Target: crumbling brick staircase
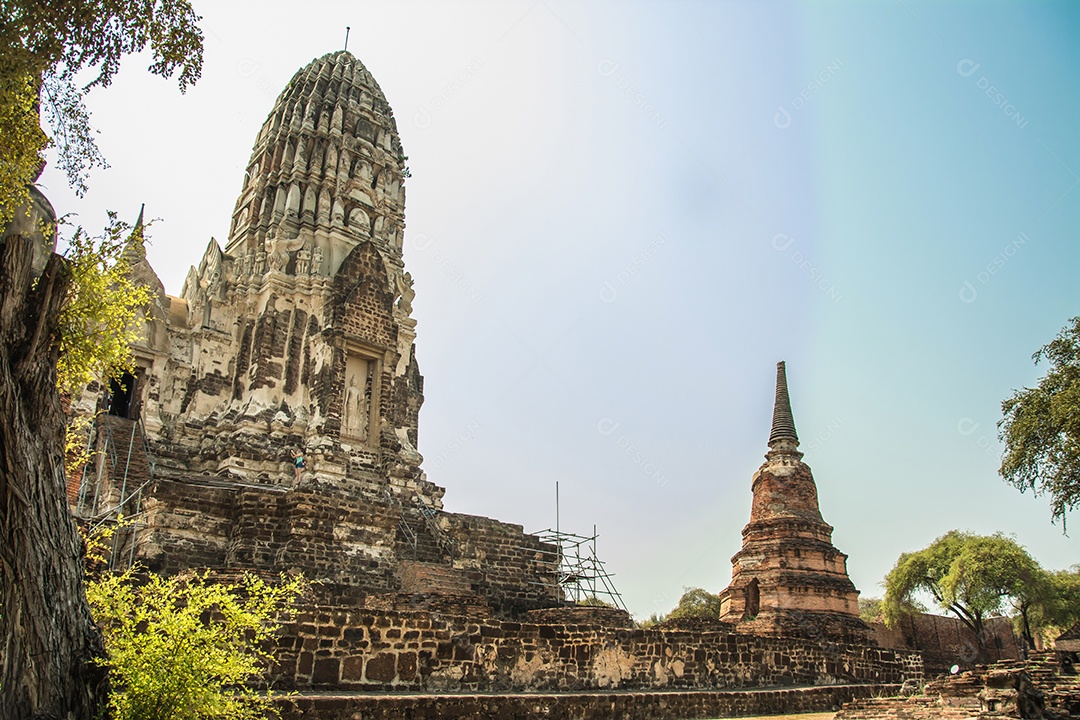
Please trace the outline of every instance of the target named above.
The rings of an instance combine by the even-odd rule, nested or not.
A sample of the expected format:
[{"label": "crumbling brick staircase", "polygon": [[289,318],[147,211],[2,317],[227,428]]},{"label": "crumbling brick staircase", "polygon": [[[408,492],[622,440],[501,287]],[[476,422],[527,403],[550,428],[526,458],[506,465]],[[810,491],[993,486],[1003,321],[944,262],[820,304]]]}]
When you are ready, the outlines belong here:
[{"label": "crumbling brick staircase", "polygon": [[453,541],[439,525],[437,511],[429,506],[420,496],[413,496],[411,500],[396,495],[387,490],[386,495],[387,502],[400,511],[400,520],[397,530],[395,548],[400,560],[398,575],[404,593],[438,593],[448,595],[471,596],[476,594],[467,574],[454,566],[455,549]]},{"label": "crumbling brick staircase", "polygon": [[388,490],[385,493],[386,501],[401,515],[397,530],[395,548],[399,557],[412,559],[421,562],[441,564],[454,559],[454,544],[438,524],[437,512],[418,496],[401,496]]},{"label": "crumbling brick staircase", "polygon": [[96,476],[92,491],[86,493],[88,503],[85,507],[91,530],[111,524],[117,528],[112,537],[109,564],[111,569],[122,569],[130,566],[134,557],[140,520],[142,491],[154,478],[154,469],[148,454],[144,432],[138,420],[106,414],[98,415],[96,447],[98,454]]},{"label": "crumbling brick staircase", "polygon": [[837,716],[838,720],[878,720],[882,718],[895,718],[899,720],[985,720],[992,718],[1032,718],[1050,720],[1080,717],[1080,676],[1063,673],[1053,652],[1036,652],[1026,660],[1008,660],[977,666],[974,670],[933,680],[924,687],[922,693],[906,697],[869,698],[847,703]]}]

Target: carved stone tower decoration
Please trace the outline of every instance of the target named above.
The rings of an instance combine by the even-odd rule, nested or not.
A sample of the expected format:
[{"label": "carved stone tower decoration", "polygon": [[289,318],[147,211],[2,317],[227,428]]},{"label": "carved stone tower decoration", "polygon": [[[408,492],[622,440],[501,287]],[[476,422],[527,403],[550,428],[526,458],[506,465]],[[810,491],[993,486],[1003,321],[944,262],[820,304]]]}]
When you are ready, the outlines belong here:
[{"label": "carved stone tower decoration", "polygon": [[868,628],[858,618],[858,592],[847,575],[846,556],[834,547],[831,538],[833,528],[824,521],[819,510],[817,490],[810,468],[803,462],[789,398],[784,361],[778,363],[772,427],[765,462],[752,478],[753,498],[750,521],[742,531],[743,546],[733,557],[732,583],[721,593],[721,620],[739,623],[741,629],[758,634],[816,636],[844,640],[864,638]]},{"label": "carved stone tower decoration", "polygon": [[226,253],[243,260],[243,276],[248,277],[277,272],[301,278],[305,276],[332,277],[359,242],[371,241],[400,275],[402,234],[404,225],[403,154],[390,107],[374,79],[356,58],[344,50],[320,57],[298,72],[280,95],[258,135],[235,210]]},{"label": "carved stone tower decoration", "polygon": [[180,298],[159,297],[168,331],[138,350],[158,391],[148,393],[143,411],[151,446],[164,471],[199,472],[249,483],[278,484],[289,477],[282,469],[296,448],[301,448],[324,485],[383,492],[386,485],[420,492],[426,501],[438,507],[442,492],[424,479],[416,446],[422,383],[414,352],[415,320],[410,317],[414,292],[401,255],[404,223],[403,154],[392,111],[377,83],[354,55],[342,50],[318,58],[297,72],[277,100],[256,138],[224,250],[212,239],[199,266],[190,270]]}]

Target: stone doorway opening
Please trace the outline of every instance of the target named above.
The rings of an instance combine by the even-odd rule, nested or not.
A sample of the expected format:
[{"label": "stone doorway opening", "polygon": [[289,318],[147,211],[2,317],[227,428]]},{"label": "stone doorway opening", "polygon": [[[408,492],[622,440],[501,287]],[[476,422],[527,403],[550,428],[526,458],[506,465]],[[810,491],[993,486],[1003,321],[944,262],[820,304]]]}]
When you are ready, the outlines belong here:
[{"label": "stone doorway opening", "polygon": [[118,417],[134,419],[137,410],[138,384],[138,377],[126,371],[120,379],[114,378],[110,380],[109,387],[110,399],[109,414]]}]

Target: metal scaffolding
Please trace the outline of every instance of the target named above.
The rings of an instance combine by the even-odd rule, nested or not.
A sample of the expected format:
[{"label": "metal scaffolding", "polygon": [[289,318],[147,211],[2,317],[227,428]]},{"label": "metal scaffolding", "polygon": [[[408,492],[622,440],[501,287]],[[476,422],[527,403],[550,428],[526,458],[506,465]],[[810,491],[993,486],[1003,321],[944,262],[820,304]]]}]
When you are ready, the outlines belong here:
[{"label": "metal scaffolding", "polygon": [[594,525],[592,536],[584,536],[557,530],[547,529],[534,534],[543,542],[555,546],[555,551],[542,551],[547,562],[557,567],[558,580],[566,599],[578,603],[601,602],[625,610],[626,606],[613,581],[614,575],[607,571],[603,561],[598,558],[596,550],[598,534]]},{"label": "metal scaffolding", "polygon": [[554,530],[546,529],[533,534],[543,542],[555,547],[554,551],[541,551],[545,562],[557,568],[558,581],[565,599],[582,604],[601,602],[627,611],[621,595],[615,587],[613,580],[614,575],[607,570],[597,553],[597,540],[599,536],[594,524],[592,535],[586,536],[560,531],[559,483],[555,482],[556,526]]},{"label": "metal scaffolding", "polygon": [[452,538],[443,530],[438,521],[439,511],[429,506],[419,494],[413,494],[411,502],[404,501],[387,488],[384,492],[384,497],[391,506],[397,508],[400,514],[398,528],[403,538],[412,548],[415,556],[419,541],[418,531],[409,524],[407,517],[408,513],[407,508],[410,504],[429,532],[440,551],[453,560],[455,556],[455,544]]},{"label": "metal scaffolding", "polygon": [[[138,530],[142,527],[142,490],[154,480],[155,472],[144,427],[140,418],[114,418],[104,413],[95,416],[88,440],[88,452],[93,456],[83,470],[74,510],[74,515],[85,523],[90,534],[109,527],[113,527],[111,547],[108,560],[110,570],[126,569],[133,564]],[[113,427],[115,421],[121,419],[131,423],[130,432],[116,432]],[[138,484],[130,482],[134,476],[140,476]],[[133,459],[140,467],[133,467]]]}]

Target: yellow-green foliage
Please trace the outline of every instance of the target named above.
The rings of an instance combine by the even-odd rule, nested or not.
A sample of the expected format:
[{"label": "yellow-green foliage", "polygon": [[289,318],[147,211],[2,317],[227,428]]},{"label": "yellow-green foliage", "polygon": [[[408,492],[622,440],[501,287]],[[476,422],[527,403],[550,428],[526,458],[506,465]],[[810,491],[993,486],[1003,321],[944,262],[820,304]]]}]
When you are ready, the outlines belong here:
[{"label": "yellow-green foliage", "polygon": [[6,226],[14,217],[17,210],[28,205],[29,196],[27,188],[41,166],[41,154],[48,144],[48,138],[40,127],[37,103],[38,97],[37,74],[2,62],[0,66],[0,128],[4,128],[0,135],[0,228]]},{"label": "yellow-green foliage", "polygon": [[65,472],[69,478],[77,471],[91,461],[94,457],[95,453],[87,447],[89,437],[94,420],[93,416],[85,416],[81,415],[73,417],[67,428],[65,439]]},{"label": "yellow-green foliage", "polygon": [[[44,161],[42,152],[51,142],[41,127],[42,112],[57,152],[56,160],[78,194],[83,193],[89,168],[106,165],[96,146],[83,95],[92,85],[109,86],[123,56],[149,48],[152,59],[149,72],[168,78],[179,70],[178,84],[182,92],[193,84],[201,74],[203,37],[197,25],[199,19],[187,0],[3,0],[0,4],[0,160],[0,228],[7,223],[28,198],[27,187],[34,182]],[[87,86],[81,87],[74,81],[87,69],[98,73]]]},{"label": "yellow-green foliage", "polygon": [[115,213],[110,213],[108,226],[102,236],[92,239],[79,227],[75,231],[66,254],[73,276],[68,299],[58,322],[60,353],[57,371],[58,386],[61,391],[74,394],[91,381],[117,377],[131,370],[133,358],[130,346],[139,338],[138,313],[151,299],[150,289],[133,283],[129,276],[130,267],[124,255],[126,242],[142,244],[142,229],[130,226],[116,219]]},{"label": "yellow-green foliage", "polygon": [[883,613],[883,599],[875,597],[869,597],[865,598],[859,598],[858,603],[860,618],[865,622],[869,623],[881,621]]},{"label": "yellow-green foliage", "polygon": [[1060,634],[1072,627],[1075,623],[1080,622],[1080,565],[1075,565],[1071,569],[1047,572],[1041,594],[1032,605],[1029,621],[1034,633],[1042,636],[1043,641],[1048,644]]},{"label": "yellow-green foliage", "polygon": [[654,612],[649,617],[644,620],[634,622],[637,628],[648,629],[660,624],[665,619],[662,614]]},{"label": "yellow-green foliage", "polygon": [[928,547],[915,552],[903,553],[885,579],[885,593],[882,608],[886,624],[893,626],[906,614],[923,610],[915,595],[926,592],[944,610],[953,612],[965,622],[980,623],[982,619],[1005,612],[1011,603],[1016,604],[1033,602],[1042,595],[1041,588],[1045,581],[1045,572],[1016,541],[999,533],[991,536],[984,536],[953,530],[938,538]]},{"label": "yellow-green foliage", "polygon": [[204,575],[190,574],[168,578],[153,575],[142,585],[130,571],[89,583],[87,594],[95,619],[104,632],[111,686],[109,704],[114,720],[200,720],[212,718],[253,719],[276,713],[269,696],[246,685],[258,679],[270,656],[262,647],[280,629],[279,618],[291,614],[291,604],[307,587],[303,577],[283,578],[281,583],[273,586],[248,574],[241,585],[214,584]]}]

